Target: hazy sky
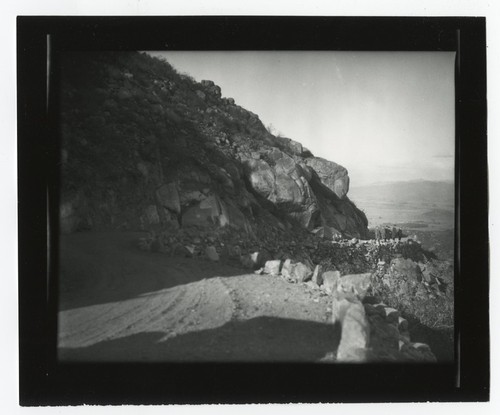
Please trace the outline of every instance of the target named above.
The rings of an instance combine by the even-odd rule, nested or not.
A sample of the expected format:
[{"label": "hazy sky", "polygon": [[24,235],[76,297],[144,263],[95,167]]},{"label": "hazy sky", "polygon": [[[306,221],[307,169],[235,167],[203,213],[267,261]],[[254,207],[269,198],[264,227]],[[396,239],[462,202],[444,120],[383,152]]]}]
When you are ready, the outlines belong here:
[{"label": "hazy sky", "polygon": [[270,124],[280,133],[301,143],[316,155],[337,162],[348,169],[352,187],[375,182],[422,179],[435,180],[452,180],[454,173],[454,52],[154,52],[163,55],[180,73],[188,73],[198,81],[210,79],[220,86],[224,97],[233,97],[237,104],[257,114],[266,126]]}]

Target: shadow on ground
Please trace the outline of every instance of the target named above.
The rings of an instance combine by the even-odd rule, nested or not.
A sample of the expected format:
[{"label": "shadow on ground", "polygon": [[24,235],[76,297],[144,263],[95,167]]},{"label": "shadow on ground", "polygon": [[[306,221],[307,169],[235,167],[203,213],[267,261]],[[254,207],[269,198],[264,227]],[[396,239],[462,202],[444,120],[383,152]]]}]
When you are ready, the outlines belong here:
[{"label": "shadow on ground", "polygon": [[410,335],[412,342],[419,342],[428,344],[435,356],[438,362],[443,363],[452,362],[454,359],[454,336],[453,329],[443,329],[441,330],[430,328],[420,323],[417,319],[406,316],[410,326]]},{"label": "shadow on ground", "polygon": [[340,338],[339,330],[332,325],[299,320],[265,317],[259,317],[243,321],[232,321],[218,328],[193,332],[164,340],[165,333],[159,331],[138,334],[98,343],[94,345],[80,348],[59,348],[59,358],[64,361],[111,362],[137,362],[146,361],[181,362],[316,362],[330,352],[336,352]]},{"label": "shadow on ground", "polygon": [[213,277],[225,277],[246,274],[248,270],[225,264],[213,263],[207,260],[173,257],[166,254],[140,251],[137,244],[139,237],[146,236],[144,232],[84,232],[60,236],[59,263],[59,311],[91,305],[123,300],[136,297],[142,293],[151,292]]}]

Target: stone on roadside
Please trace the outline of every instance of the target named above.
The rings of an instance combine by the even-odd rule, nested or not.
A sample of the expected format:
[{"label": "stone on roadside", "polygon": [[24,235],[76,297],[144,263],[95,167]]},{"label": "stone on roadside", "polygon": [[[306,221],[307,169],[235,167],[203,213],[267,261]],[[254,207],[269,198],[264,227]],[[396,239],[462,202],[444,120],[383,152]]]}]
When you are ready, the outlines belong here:
[{"label": "stone on roadside", "polygon": [[280,271],[281,264],[281,260],[271,260],[266,262],[264,266],[264,273],[272,275],[279,275]]},{"label": "stone on roadside", "polygon": [[205,252],[206,256],[212,261],[217,262],[215,261],[219,261],[219,256],[216,251],[215,247],[210,245],[211,246],[207,246]]},{"label": "stone on roadside", "polygon": [[246,268],[256,270],[264,266],[265,261],[263,259],[263,255],[259,252],[254,252],[250,254],[241,255],[240,260],[241,264]]},{"label": "stone on roadside", "polygon": [[254,264],[251,258],[250,254],[240,255],[240,261],[241,265],[245,268],[252,269],[254,268]]},{"label": "stone on roadside", "polygon": [[349,292],[354,294],[358,296],[358,298],[362,300],[365,296],[367,292],[371,285],[371,273],[364,273],[362,274],[351,274],[343,276],[338,279],[338,290],[345,292]]},{"label": "stone on roadside", "polygon": [[370,327],[366,318],[364,308],[360,301],[357,301],[348,303],[342,322],[341,337],[337,353],[337,361],[342,362],[365,362],[367,359],[367,348],[369,340]]},{"label": "stone on roadside", "polygon": [[298,263],[294,265],[293,274],[295,280],[298,282],[305,282],[312,278],[313,272],[308,266],[301,262]]},{"label": "stone on roadside", "polygon": [[193,245],[186,245],[185,247],[187,251],[188,251],[191,256],[194,256],[196,251],[196,247]]},{"label": "stone on roadside", "polygon": [[323,274],[323,283],[322,287],[328,294],[332,294],[336,288],[337,282],[340,277],[340,272],[338,271],[328,271]]},{"label": "stone on roadside", "polygon": [[312,277],[312,281],[319,286],[321,286],[323,283],[323,269],[322,265],[316,265]]},{"label": "stone on roadside", "polygon": [[253,264],[253,268],[256,269],[263,267],[266,261],[265,255],[261,252],[259,251],[257,251],[250,254],[250,258]]},{"label": "stone on roadside", "polygon": [[[175,243],[172,248],[171,251],[171,256],[183,257],[190,257],[192,256],[190,252],[186,247],[179,243]],[[164,248],[167,245],[163,245]]]},{"label": "stone on roadside", "polygon": [[349,307],[351,303],[348,299],[342,296],[338,297],[334,295],[332,303],[332,319],[331,317],[332,324],[340,323],[341,325],[345,315],[346,311]]},{"label": "stone on roadside", "polygon": [[313,289],[318,289],[319,287],[316,283],[311,280],[310,280],[305,283],[305,284],[308,288]]},{"label": "stone on roadside", "polygon": [[284,278],[287,279],[293,279],[293,273],[294,263],[293,265],[291,259],[286,259],[282,267],[281,273]]}]

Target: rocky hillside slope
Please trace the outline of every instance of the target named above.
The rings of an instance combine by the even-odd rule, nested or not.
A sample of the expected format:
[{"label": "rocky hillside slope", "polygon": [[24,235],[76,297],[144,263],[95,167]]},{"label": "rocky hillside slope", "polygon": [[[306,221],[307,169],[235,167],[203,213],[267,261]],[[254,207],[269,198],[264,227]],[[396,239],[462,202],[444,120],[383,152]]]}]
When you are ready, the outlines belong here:
[{"label": "rocky hillside slope", "polygon": [[322,226],[328,226],[344,236],[362,238],[367,234],[367,217],[348,199],[349,179],[347,170],[334,162],[315,157],[298,142],[270,134],[256,115],[237,105],[232,98],[222,98],[221,89],[211,81],[197,82],[187,76],[178,74],[168,63],[143,53],[68,53],[61,59],[60,112],[61,140],[61,231],[66,233],[86,229],[160,230],[174,233],[185,229],[227,229],[257,240],[262,234],[285,233],[292,230],[311,231]]}]

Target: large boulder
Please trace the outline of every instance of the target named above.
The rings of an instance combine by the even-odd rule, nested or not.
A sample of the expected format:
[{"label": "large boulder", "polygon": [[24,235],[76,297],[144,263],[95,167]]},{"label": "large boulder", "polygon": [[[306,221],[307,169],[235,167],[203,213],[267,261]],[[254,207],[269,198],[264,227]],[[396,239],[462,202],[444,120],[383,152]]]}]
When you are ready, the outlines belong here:
[{"label": "large boulder", "polygon": [[317,286],[321,286],[323,283],[323,266],[321,265],[316,265],[312,277],[312,282],[316,284]]},{"label": "large boulder", "polygon": [[240,256],[240,260],[241,264],[246,268],[254,269],[255,270],[263,267],[269,259],[268,254],[264,251],[255,251],[255,252]]},{"label": "large boulder", "polygon": [[332,294],[336,289],[338,281],[340,277],[340,272],[338,271],[328,271],[324,273],[323,272],[322,278],[323,276],[323,283],[322,287],[328,294]]},{"label": "large boulder", "polygon": [[215,97],[216,98],[220,98],[221,96],[221,88],[214,83],[213,81],[209,80],[202,80],[200,85],[204,88],[205,92]]},{"label": "large boulder", "polygon": [[293,271],[295,280],[299,282],[305,282],[311,279],[313,274],[313,271],[305,264],[300,262],[296,264]]},{"label": "large boulder", "polygon": [[281,260],[271,260],[266,262],[264,266],[264,273],[272,275],[279,275],[281,267]]},{"label": "large boulder", "polygon": [[187,209],[182,216],[182,227],[188,227],[192,226],[205,227],[215,226],[222,227],[229,226],[234,228],[243,230],[248,232],[250,228],[247,220],[242,212],[235,206],[222,200],[216,195],[211,195]]},{"label": "large boulder", "polygon": [[370,327],[367,320],[363,304],[359,301],[343,297],[334,297],[332,306],[333,312],[332,318],[333,322],[341,324],[341,337],[337,352],[337,361],[342,362],[350,362],[354,363],[367,361],[370,331]]},{"label": "large boulder", "polygon": [[219,261],[219,256],[215,248],[216,247],[209,245],[211,246],[207,246],[205,250],[205,255],[206,253],[207,258],[214,262]]},{"label": "large boulder", "polygon": [[302,170],[291,157],[277,150],[271,153],[276,159],[274,167],[263,160],[251,157],[243,158],[245,175],[250,186],[254,193],[263,198],[286,216],[301,224],[305,228],[312,228],[319,212],[314,193],[303,174]]},{"label": "large boulder", "polygon": [[305,282],[311,279],[313,275],[313,270],[307,265],[301,262],[294,263],[288,258],[284,263],[281,272],[283,277],[294,282]]},{"label": "large boulder", "polygon": [[305,159],[306,165],[312,168],[316,173],[322,184],[332,191],[342,200],[347,195],[349,188],[349,179],[348,172],[345,168],[338,164],[318,157],[313,157]]},{"label": "large boulder", "polygon": [[260,196],[266,198],[273,194],[275,186],[275,175],[273,169],[263,160],[256,160],[251,158],[247,158],[244,163],[246,176],[253,191],[257,193]]},{"label": "large boulder", "polygon": [[364,298],[368,290],[371,286],[371,273],[363,273],[361,274],[352,274],[343,276],[337,280],[337,291],[341,291],[347,293],[351,293],[361,300]]}]

